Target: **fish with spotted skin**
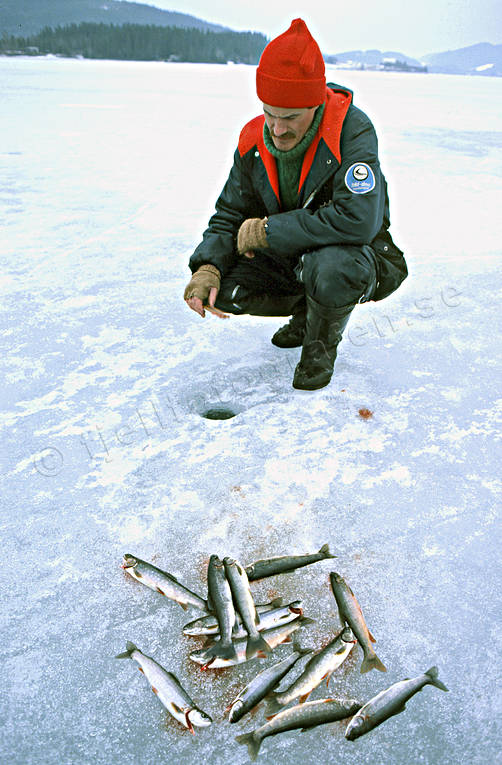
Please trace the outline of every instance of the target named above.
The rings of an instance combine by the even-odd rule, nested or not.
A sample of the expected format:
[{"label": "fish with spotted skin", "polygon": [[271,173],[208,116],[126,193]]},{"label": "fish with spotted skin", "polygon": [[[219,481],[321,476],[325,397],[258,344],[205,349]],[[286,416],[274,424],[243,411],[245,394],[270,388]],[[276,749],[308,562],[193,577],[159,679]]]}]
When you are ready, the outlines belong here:
[{"label": "fish with spotted skin", "polygon": [[294,570],[325,559],[336,558],[329,550],[329,544],[324,544],[317,553],[293,556],[280,556],[256,561],[245,568],[249,581],[252,581],[284,573],[290,572]]},{"label": "fish with spotted skin", "polygon": [[309,659],[302,672],[289,687],[282,691],[270,693],[267,700],[269,714],[274,714],[278,712],[286,705],[300,697],[300,703],[304,703],[313,690],[326,678],[327,686],[331,675],[343,662],[347,657],[355,644],[356,640],[350,628],[346,627],[337,634],[325,647],[318,651]]},{"label": "fish with spotted skin", "polygon": [[306,654],[311,653],[311,649],[302,649],[298,644],[293,643],[293,653],[281,661],[263,670],[251,680],[251,682],[242,690],[234,700],[229,708],[229,722],[234,723],[238,721],[260,703],[280,682],[288,673],[300,658]]},{"label": "fish with spotted skin", "polygon": [[408,700],[428,684],[447,692],[448,688],[438,679],[438,667],[432,667],[424,673],[414,678],[397,682],[381,692],[364,704],[358,712],[349,723],[346,729],[345,736],[348,740],[354,740],[375,728],[386,720],[404,711]]},{"label": "fish with spotted skin", "polygon": [[125,554],[122,566],[125,572],[135,579],[151,589],[178,603],[185,611],[190,606],[206,611],[208,611],[207,601],[181,584],[174,576],[139,558],[130,554]]},{"label": "fish with spotted skin", "polygon": [[[247,639],[246,637],[234,641],[233,643],[236,653],[236,658],[228,658],[211,655],[210,649],[204,648],[194,651],[188,656],[191,660],[201,665],[201,670],[224,668],[244,663],[249,660],[246,655]],[[283,625],[264,631],[263,635],[269,647],[273,649],[282,643],[291,641],[290,635],[298,629],[314,622],[314,620],[299,615],[295,620]],[[265,658],[267,654],[259,652],[254,657]]]},{"label": "fish with spotted skin", "polygon": [[386,668],[377,655],[371,643],[376,642],[374,638],[371,634],[367,626],[360,606],[354,594],[349,586],[341,576],[334,571],[330,575],[331,587],[337,603],[340,619],[343,625],[345,622],[352,630],[363,652],[364,656],[363,661],[361,665],[360,672],[365,673],[373,669],[377,669],[385,673]]},{"label": "fish with spotted skin", "polygon": [[138,662],[139,668],[151,685],[153,691],[170,714],[194,735],[194,726],[201,727],[208,727],[212,722],[211,717],[201,710],[190,697],[173,673],[167,671],[151,657],[145,654],[131,642],[127,641],[126,646],[126,651],[116,656],[116,658],[129,658]]},{"label": "fish with spotted skin", "polygon": [[[267,737],[276,735],[286,731],[298,729],[304,731],[325,724],[345,719],[353,715],[361,708],[361,704],[353,699],[342,699],[328,698],[322,700],[307,702],[282,711],[263,725],[250,732],[236,737],[236,741],[240,744],[247,745],[251,760],[256,760],[262,741]],[[306,754],[305,761],[309,759]]]},{"label": "fish with spotted skin", "polygon": [[238,561],[225,556],[224,561],[225,574],[231,589],[234,604],[236,609],[239,613],[248,636],[246,651],[246,657],[250,659],[259,652],[270,652],[271,649],[264,638],[262,634],[258,631],[257,626],[259,619],[253,597],[250,591],[248,578],[243,568]]}]

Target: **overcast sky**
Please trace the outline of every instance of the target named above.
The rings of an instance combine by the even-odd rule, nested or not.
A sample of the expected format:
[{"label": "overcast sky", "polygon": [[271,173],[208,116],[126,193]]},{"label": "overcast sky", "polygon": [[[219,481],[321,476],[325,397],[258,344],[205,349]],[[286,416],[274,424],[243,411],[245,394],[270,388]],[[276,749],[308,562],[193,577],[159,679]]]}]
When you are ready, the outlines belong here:
[{"label": "overcast sky", "polygon": [[353,0],[344,3],[321,0],[273,0],[253,0],[245,3],[231,0],[138,0],[164,9],[179,11],[238,30],[249,29],[262,32],[269,38],[275,37],[289,27],[291,20],[298,17],[303,18],[325,54],[357,49],[374,49],[399,51],[417,57],[428,53],[463,47],[480,42],[502,43],[502,0],[419,0],[408,6],[401,0]]}]

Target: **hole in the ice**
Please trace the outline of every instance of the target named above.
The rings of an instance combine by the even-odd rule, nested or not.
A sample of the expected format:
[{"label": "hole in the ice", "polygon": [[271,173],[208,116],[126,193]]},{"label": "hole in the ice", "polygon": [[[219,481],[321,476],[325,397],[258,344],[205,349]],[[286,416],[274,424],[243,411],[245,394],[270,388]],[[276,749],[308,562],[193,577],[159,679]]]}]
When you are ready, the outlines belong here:
[{"label": "hole in the ice", "polygon": [[202,412],[202,416],[207,419],[216,420],[225,420],[234,417],[237,413],[231,409],[222,407],[214,407],[206,410]]}]

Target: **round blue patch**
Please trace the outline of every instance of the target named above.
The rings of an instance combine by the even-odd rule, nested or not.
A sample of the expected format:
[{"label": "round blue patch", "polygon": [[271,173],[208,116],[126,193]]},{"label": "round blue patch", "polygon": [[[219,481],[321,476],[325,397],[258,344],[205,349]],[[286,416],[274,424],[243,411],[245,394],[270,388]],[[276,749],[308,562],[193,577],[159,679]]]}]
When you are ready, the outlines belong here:
[{"label": "round blue patch", "polygon": [[347,171],[345,177],[345,184],[352,193],[359,194],[364,194],[369,192],[375,188],[375,175],[371,168],[368,164],[360,162],[352,165]]}]

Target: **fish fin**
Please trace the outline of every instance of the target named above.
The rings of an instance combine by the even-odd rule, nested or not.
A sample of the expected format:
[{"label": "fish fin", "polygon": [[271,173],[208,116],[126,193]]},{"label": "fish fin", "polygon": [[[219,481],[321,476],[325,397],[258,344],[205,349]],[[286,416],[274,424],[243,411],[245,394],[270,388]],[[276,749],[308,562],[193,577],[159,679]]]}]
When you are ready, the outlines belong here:
[{"label": "fish fin", "polygon": [[320,548],[319,553],[320,554],[321,554],[326,558],[335,558],[338,556],[331,554],[331,553],[329,549],[329,544],[327,543]]},{"label": "fish fin", "polygon": [[433,685],[438,688],[444,691],[448,692],[449,690],[438,678],[438,669],[435,665],[425,672],[425,675],[430,678],[429,680],[429,684]]},{"label": "fish fin", "polygon": [[377,641],[376,639],[368,629],[368,634],[371,641],[371,642],[376,643]]},{"label": "fish fin", "polygon": [[301,704],[305,703],[309,697],[312,691],[309,691],[309,692],[300,696],[298,700],[298,703]]},{"label": "fish fin", "polygon": [[257,758],[261,743],[261,739],[256,739],[254,735],[254,731],[237,736],[235,740],[240,744],[246,744],[248,748],[249,757],[254,762]]},{"label": "fish fin", "polygon": [[142,667],[140,666],[138,666],[138,670],[143,674],[144,674],[144,671]]},{"label": "fish fin", "polygon": [[209,659],[206,663],[201,666],[201,671],[206,671],[211,665],[215,660],[217,658],[213,656],[213,657]]},{"label": "fish fin", "polygon": [[152,686],[152,690],[155,695],[158,695],[158,689],[156,687]]},{"label": "fish fin", "polygon": [[300,623],[302,627],[312,624],[316,622],[317,621],[313,619],[308,617],[302,617],[304,616],[300,617]]},{"label": "fish fin", "polygon": [[185,716],[186,726],[192,735],[195,735],[195,732],[193,726],[189,717],[189,714],[191,710],[186,710],[185,712]]},{"label": "fish fin", "polygon": [[282,640],[282,644],[288,643],[292,643],[293,642],[291,637],[292,636],[288,635]]},{"label": "fish fin", "polygon": [[140,571],[136,571],[135,569],[134,574],[134,576],[138,578],[139,579],[141,579],[143,576]]},{"label": "fish fin", "polygon": [[156,589],[156,591],[160,594],[165,596],[166,594],[161,588],[157,586]]},{"label": "fish fin", "polygon": [[276,693],[272,692],[272,693],[266,695],[265,699],[267,708],[267,712],[270,717],[272,717],[283,709],[283,705],[278,701]]},{"label": "fish fin", "polygon": [[246,659],[250,659],[252,658],[261,652],[266,654],[270,653],[272,649],[261,635],[257,635],[256,637],[249,637],[246,647]]},{"label": "fish fin", "polygon": [[[187,611],[188,609],[188,605],[185,603],[178,601],[177,601],[184,611]],[[164,594],[163,592],[162,594]]]},{"label": "fish fin", "polygon": [[377,653],[373,653],[364,657],[363,661],[361,665],[360,673],[363,674],[373,669],[377,669],[380,671],[385,672],[387,671],[385,666],[376,654]]},{"label": "fish fin", "polygon": [[133,651],[138,650],[135,644],[127,640],[126,645],[126,651],[115,656],[115,658],[119,659],[126,658],[130,658]]},{"label": "fish fin", "polygon": [[329,685],[329,682],[331,678],[332,675],[332,671],[330,671],[325,675],[326,681],[326,686],[328,689]]}]

